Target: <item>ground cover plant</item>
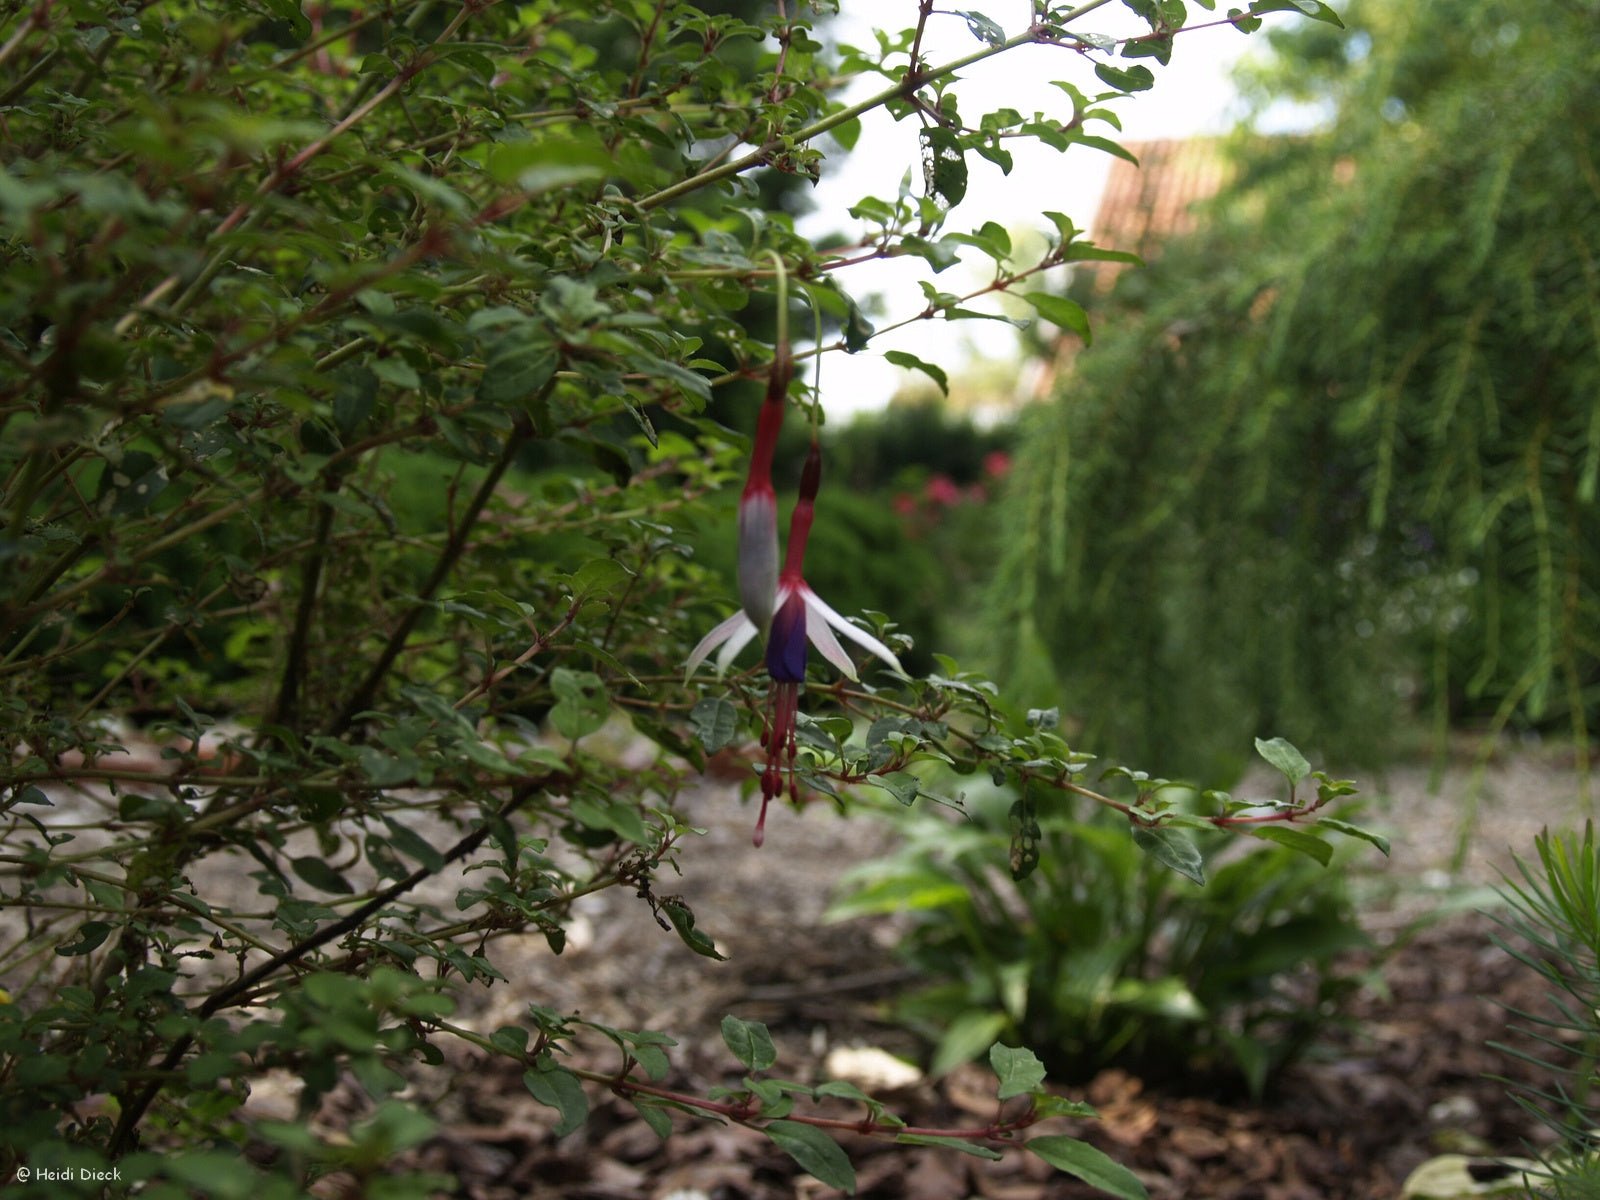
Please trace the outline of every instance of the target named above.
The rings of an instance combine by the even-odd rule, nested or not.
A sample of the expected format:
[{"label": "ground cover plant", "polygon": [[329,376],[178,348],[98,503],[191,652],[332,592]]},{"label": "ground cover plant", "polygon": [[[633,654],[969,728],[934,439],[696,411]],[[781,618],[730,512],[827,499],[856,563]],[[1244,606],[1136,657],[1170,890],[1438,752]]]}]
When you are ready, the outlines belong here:
[{"label": "ground cover plant", "polygon": [[[608,1027],[536,1003],[488,1034],[453,1019],[466,990],[505,986],[496,940],[533,931],[560,953],[574,902],[612,887],[708,963],[721,953],[671,883],[693,864],[695,833],[678,806],[710,755],[746,756],[758,838],[785,836],[772,800],[870,787],[918,803],[932,763],[1051,798],[1068,793],[1119,815],[1127,836],[1166,867],[1193,873],[1192,831],[1254,833],[1325,859],[1341,786],[1279,739],[1261,743],[1290,793],[1265,807],[1214,794],[1197,810],[1169,804],[1165,781],[1122,767],[1097,791],[1092,756],[1006,709],[992,684],[947,662],[911,678],[891,619],[838,615],[808,586],[804,558],[823,480],[813,359],[875,341],[844,281],[854,260],[912,254],[937,271],[968,250],[995,261],[993,290],[1019,293],[1042,318],[1080,328],[1082,310],[1039,283],[1048,268],[1107,256],[1058,213],[1042,260],[1014,263],[1004,230],[946,231],[975,159],[1009,166],[1008,138],[1105,151],[1116,103],[1151,84],[1192,14],[1250,29],[1271,11],[1336,21],[1316,0],[1266,0],[1224,17],[1174,0],[1130,2],[1149,32],[1107,40],[1086,24],[1096,8],[1035,4],[1018,30],[968,12],[969,54],[931,63],[921,50],[931,2],[866,48],[827,48],[809,9],[781,3],[749,20],[675,2],[297,4],[42,3],[0,10],[0,513],[0,724],[1,1111],[6,1172],[81,1190],[149,1184],[144,1194],[291,1194],[330,1174],[377,1195],[428,1194],[451,1181],[394,1169],[396,1154],[432,1136],[434,1119],[399,1093],[453,1041],[514,1063],[566,1132],[607,1089],[667,1136],[678,1111],[757,1127],[811,1174],[848,1191],[855,1176],[832,1130],[997,1153],[1047,1118],[1089,1115],[1046,1089],[1041,1062],[1025,1047],[989,1046],[998,1115],[970,1129],[918,1129],[844,1084],[801,1089],[776,1079],[766,1030],[730,1013],[723,1035],[746,1080],[726,1095],[669,1087],[671,1031]],[[878,108],[915,123],[923,186],[859,203],[860,244],[818,250],[767,197],[774,180],[814,177]],[[957,77],[974,62],[1026,51],[1077,76],[1058,115],[960,114]],[[679,535],[739,480],[737,599]],[[1027,1151],[1111,1193],[1142,1195],[1137,1179],[1078,1138],[1028,1135]],[[772,456],[783,424],[811,427],[781,560]],[[303,1082],[294,1120],[246,1120],[243,1100],[270,1069]],[[372,1100],[370,1117],[332,1135],[312,1120],[320,1099],[349,1079]],[[759,391],[754,438],[706,415],[723,390]],[[960,319],[972,300],[927,283],[915,319]],[[613,1046],[611,1070],[569,1065],[576,1044]],[[846,105],[834,90],[849,76],[881,76],[879,91]],[[642,765],[607,750],[616,728],[653,749]],[[766,333],[744,319],[756,296],[777,310]],[[1014,852],[1029,863],[1041,844],[1023,821]],[[766,669],[739,665],[737,651],[760,640]]]},{"label": "ground cover plant", "polygon": [[[1246,849],[1213,829],[1195,837],[1196,855],[1177,870],[1149,853],[1115,820],[1077,799],[1040,808],[1034,799],[999,789],[982,799],[971,797],[956,821],[925,804],[892,817],[905,842],[895,853],[857,867],[831,913],[837,919],[872,913],[907,913],[911,924],[899,950],[917,967],[920,983],[895,1000],[896,1015],[935,1038],[934,1070],[965,1060],[999,1037],[1038,1048],[1054,1079],[1084,1081],[1113,1064],[1149,1080],[1222,1095],[1243,1085],[1256,1097],[1325,1030],[1359,980],[1339,964],[1346,952],[1367,944],[1342,873],[1293,845],[1272,844]],[[1194,792],[1177,788],[1163,798],[1182,811],[1196,808]],[[1024,828],[1037,853],[1016,861],[1017,835]]]}]

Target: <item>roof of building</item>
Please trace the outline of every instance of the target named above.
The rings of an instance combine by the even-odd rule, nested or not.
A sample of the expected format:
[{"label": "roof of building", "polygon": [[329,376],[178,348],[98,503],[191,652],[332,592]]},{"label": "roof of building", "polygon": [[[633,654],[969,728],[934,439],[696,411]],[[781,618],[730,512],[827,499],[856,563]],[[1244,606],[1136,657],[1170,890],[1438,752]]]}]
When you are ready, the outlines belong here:
[{"label": "roof of building", "polygon": [[1188,138],[1125,143],[1125,148],[1139,160],[1137,165],[1120,158],[1113,162],[1089,236],[1099,246],[1148,256],[1157,251],[1164,240],[1193,231],[1197,224],[1196,205],[1216,195],[1233,174],[1219,138]]}]

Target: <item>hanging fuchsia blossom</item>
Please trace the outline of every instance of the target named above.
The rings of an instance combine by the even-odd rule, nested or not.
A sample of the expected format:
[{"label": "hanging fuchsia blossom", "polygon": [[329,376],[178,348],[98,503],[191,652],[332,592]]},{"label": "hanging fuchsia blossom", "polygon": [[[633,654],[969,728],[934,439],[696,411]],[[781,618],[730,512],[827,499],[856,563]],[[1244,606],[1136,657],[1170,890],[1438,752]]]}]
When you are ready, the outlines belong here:
[{"label": "hanging fuchsia blossom", "polygon": [[[799,630],[801,655],[806,640],[815,646],[824,658],[852,682],[860,680],[855,665],[835,635],[835,631],[880,658],[898,674],[906,674],[896,656],[883,642],[845,619],[806,584],[801,569],[812,518],[816,486],[820,478],[820,451],[813,445],[802,476],[800,497],[791,519],[790,543],[771,609],[777,613],[768,642],[769,666],[772,644],[785,635],[791,644]],[[724,673],[740,652],[760,632],[747,612],[740,610],[717,625],[694,647],[686,663],[686,675],[690,675],[715,651],[717,673]],[[812,489],[807,499],[806,486]]]},{"label": "hanging fuchsia blossom", "polygon": [[[858,679],[857,669],[835,635],[835,631],[872,652],[900,674],[905,673],[894,653],[878,639],[848,622],[812,591],[803,578],[803,562],[820,481],[821,450],[813,440],[804,465],[795,509],[792,515],[784,565],[777,584],[775,611],[767,641],[765,660],[772,681],[762,741],[769,757],[762,775],[762,806],[753,839],[757,846],[762,845],[767,805],[785,791],[785,777],[792,796],[798,795],[793,776],[799,694],[805,680],[808,642],[815,645],[825,658],[852,682]],[[693,650],[687,666],[691,673],[719,644],[718,669],[723,670],[758,631],[747,612],[741,611],[715,627]]]},{"label": "hanging fuchsia blossom", "polygon": [[775,493],[771,481],[771,465],[786,406],[788,386],[794,366],[788,341],[780,339],[769,374],[766,395],[760,411],[747,479],[738,507],[738,584],[742,608],[756,629],[765,634],[772,619],[778,574],[778,548]]}]

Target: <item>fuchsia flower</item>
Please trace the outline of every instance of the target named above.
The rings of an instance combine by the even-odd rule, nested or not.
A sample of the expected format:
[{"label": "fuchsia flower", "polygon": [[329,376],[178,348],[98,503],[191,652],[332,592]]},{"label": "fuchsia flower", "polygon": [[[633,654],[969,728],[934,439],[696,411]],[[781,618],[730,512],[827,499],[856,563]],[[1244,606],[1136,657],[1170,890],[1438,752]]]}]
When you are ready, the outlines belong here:
[{"label": "fuchsia flower", "polygon": [[767,641],[765,663],[773,683],[763,741],[769,758],[762,775],[762,806],[753,837],[754,845],[762,845],[767,803],[783,793],[785,773],[791,798],[799,799],[793,772],[796,750],[796,725],[799,693],[805,681],[808,640],[851,681],[858,678],[854,665],[833,633],[833,628],[872,651],[900,674],[905,674],[896,656],[882,642],[847,622],[810,589],[803,579],[803,560],[814,513],[814,502],[820,483],[821,461],[819,444],[813,439],[804,464],[795,507],[792,514],[784,567],[779,579],[778,606]]},{"label": "fuchsia flower", "polygon": [[[782,571],[778,578],[764,660],[773,682],[762,741],[769,757],[762,775],[762,806],[753,839],[757,846],[762,844],[767,803],[784,792],[786,775],[791,796],[798,796],[793,777],[799,692],[805,681],[808,641],[847,678],[856,682],[859,674],[834,631],[870,651],[898,673],[905,673],[896,656],[883,642],[847,621],[819,597],[803,579],[803,560],[814,513],[814,503],[820,482],[821,460],[819,445],[813,440],[804,465]],[[686,668],[690,674],[720,645],[717,666],[720,674],[758,632],[753,617],[744,609],[721,623],[703,638],[691,654]]]}]

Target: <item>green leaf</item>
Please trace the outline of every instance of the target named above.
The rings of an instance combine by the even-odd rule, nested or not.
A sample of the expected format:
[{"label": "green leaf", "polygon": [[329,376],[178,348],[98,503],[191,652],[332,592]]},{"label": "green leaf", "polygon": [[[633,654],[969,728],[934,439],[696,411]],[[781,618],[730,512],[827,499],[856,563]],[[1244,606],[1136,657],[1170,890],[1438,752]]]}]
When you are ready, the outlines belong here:
[{"label": "green leaf", "polygon": [[897,771],[877,777],[871,782],[892,794],[899,803],[906,806],[912,805],[920,793],[920,782],[915,775],[904,771]]},{"label": "green leaf", "polygon": [[591,672],[557,668],[551,672],[551,688],[559,700],[549,714],[550,724],[563,736],[575,741],[594,732],[603,726],[609,714],[610,705],[603,680]]},{"label": "green leaf", "polygon": [[1025,1047],[1015,1048],[997,1042],[991,1047],[989,1057],[991,1066],[999,1080],[997,1098],[1002,1101],[1033,1092],[1044,1082],[1045,1068],[1033,1051]]},{"label": "green leaf", "polygon": [[249,1162],[235,1154],[219,1151],[199,1151],[162,1156],[161,1169],[166,1176],[199,1192],[223,1200],[241,1200],[262,1194],[263,1179]]},{"label": "green leaf", "polygon": [[57,955],[66,957],[86,955],[104,943],[114,927],[105,921],[86,921],[79,927],[77,941],[67,944],[59,945],[54,949]]},{"label": "green leaf", "polygon": [[1325,840],[1309,832],[1280,825],[1270,825],[1251,830],[1251,836],[1278,844],[1315,859],[1325,867],[1332,858],[1332,846]]},{"label": "green leaf", "polygon": [[1109,999],[1112,1004],[1138,1012],[1154,1014],[1175,1021],[1195,1021],[1204,1018],[1206,1011],[1181,977],[1168,975],[1152,980],[1126,978],[1118,980],[1111,990]]},{"label": "green leaf", "polygon": [[421,835],[384,814],[381,818],[391,834],[391,846],[418,862],[431,871],[439,871],[444,865],[444,856]]},{"label": "green leaf", "polygon": [[1031,304],[1041,316],[1057,325],[1077,333],[1087,346],[1093,341],[1088,315],[1082,307],[1070,299],[1043,292],[1025,294],[1022,298]]},{"label": "green leaf", "polygon": [[529,139],[499,142],[488,152],[487,171],[498,182],[515,184],[530,195],[579,183],[599,180],[615,165],[600,145],[554,138]]},{"label": "green leaf", "polygon": [[611,597],[626,590],[636,575],[625,566],[612,557],[587,560],[566,579],[574,601],[580,602]]},{"label": "green leaf", "polygon": [[628,358],[629,365],[645,375],[669,381],[687,395],[692,396],[702,404],[710,402],[711,392],[709,379],[699,373],[670,360],[650,355],[635,355]]},{"label": "green leaf", "polygon": [[960,262],[959,244],[951,237],[941,238],[933,241],[914,235],[908,235],[900,241],[903,252],[923,259],[931,265],[935,275]]},{"label": "green leaf", "polygon": [[1323,803],[1345,796],[1356,794],[1359,790],[1354,781],[1333,779],[1324,772],[1318,771],[1311,776],[1317,781],[1319,798]]},{"label": "green leaf", "polygon": [[892,364],[909,369],[918,370],[929,376],[937,384],[944,395],[948,397],[949,391],[948,376],[943,369],[904,351],[892,350],[885,353],[885,359]]},{"label": "green leaf", "polygon": [[1061,257],[1065,262],[1088,261],[1102,261],[1122,263],[1134,266],[1144,266],[1144,261],[1139,255],[1128,252],[1106,249],[1087,242],[1073,242],[1065,247]]},{"label": "green leaf", "polygon": [[994,1161],[1001,1161],[1004,1157],[999,1151],[968,1139],[950,1136],[913,1134],[901,1134],[895,1140],[900,1144],[942,1147],[955,1150],[969,1155]]},{"label": "green leaf", "polygon": [[865,316],[854,299],[847,297],[847,309],[843,330],[847,353],[857,353],[865,349],[870,339],[875,334],[875,328]]},{"label": "green leaf", "polygon": [[732,743],[739,735],[738,709],[727,697],[703,697],[691,708],[690,717],[697,737],[707,753],[715,753]]},{"label": "green leaf", "polygon": [[502,775],[520,775],[524,773],[520,766],[509,759],[497,748],[486,743],[468,737],[454,743],[453,749],[475,764]]},{"label": "green leaf", "polygon": [[1102,63],[1095,66],[1095,73],[1104,82],[1120,91],[1131,93],[1151,89],[1154,85],[1154,75],[1147,67],[1136,65],[1125,68],[1119,68],[1108,63]]},{"label": "green leaf", "polygon": [[292,859],[290,864],[296,875],[313,887],[321,891],[342,894],[353,894],[354,890],[351,884],[322,858],[314,856],[300,856]]},{"label": "green leaf", "polygon": [[545,1056],[535,1068],[525,1073],[524,1083],[536,1101],[558,1110],[560,1119],[553,1132],[555,1137],[560,1138],[580,1127],[587,1120],[589,1105],[580,1081],[571,1071],[555,1064]]},{"label": "green leaf", "polygon": [[1094,135],[1079,135],[1074,140],[1074,144],[1080,145],[1100,150],[1138,166],[1139,162],[1137,156],[1120,144],[1108,138]]},{"label": "green leaf", "polygon": [[1072,1175],[1105,1192],[1129,1200],[1147,1200],[1148,1193],[1144,1186],[1130,1170],[1087,1143],[1065,1135],[1054,1135],[1032,1139],[1025,1143],[1027,1149],[1057,1169]]},{"label": "green leaf", "polygon": [[826,1185],[853,1194],[856,1186],[855,1172],[843,1149],[826,1133],[817,1127],[790,1120],[774,1120],[764,1127],[763,1132],[810,1174]]},{"label": "green leaf", "polygon": [[743,1081],[750,1094],[760,1102],[759,1114],[764,1117],[780,1118],[788,1116],[794,1109],[794,1099],[789,1093],[790,1088],[799,1087],[775,1080],[761,1079],[748,1076]]},{"label": "green leaf", "polygon": [[1121,54],[1125,58],[1135,58],[1150,57],[1155,59],[1163,65],[1167,65],[1170,61],[1173,45],[1173,37],[1169,34],[1164,36],[1150,37],[1124,42]]},{"label": "green leaf", "polygon": [[636,803],[625,796],[590,795],[572,797],[567,808],[572,816],[589,829],[613,833],[638,845],[649,845],[652,841],[650,829]]},{"label": "green leaf", "polygon": [[556,346],[546,336],[524,328],[507,332],[498,339],[489,353],[476,395],[479,401],[486,404],[523,407],[536,396],[554,375],[560,358]]},{"label": "green leaf", "polygon": [[827,910],[827,920],[837,921],[865,915],[936,910],[947,907],[970,908],[972,895],[961,882],[937,871],[931,866],[904,868],[886,878],[873,881],[836,899]]},{"label": "green leaf", "polygon": [[1334,25],[1342,29],[1346,27],[1334,10],[1319,0],[1257,0],[1251,6],[1250,11],[1252,15],[1279,11],[1298,12],[1319,21]]},{"label": "green leaf", "polygon": [[1341,820],[1324,817],[1317,821],[1318,826],[1370,843],[1380,850],[1387,858],[1390,854],[1390,843],[1387,838],[1377,833]]},{"label": "green leaf", "polygon": [[720,961],[726,960],[716,949],[712,940],[695,926],[695,919],[690,909],[680,902],[668,900],[661,903],[660,912],[667,917],[682,941],[697,954]]},{"label": "green leaf", "polygon": [[1205,882],[1203,858],[1195,844],[1185,835],[1177,830],[1161,827],[1134,826],[1132,833],[1133,841],[1142,850],[1173,870],[1202,886]]},{"label": "green leaf", "polygon": [[672,1134],[672,1123],[669,1115],[662,1106],[642,1097],[630,1097],[639,1116],[661,1140],[666,1141]]},{"label": "green leaf", "polygon": [[953,14],[964,18],[970,31],[975,38],[989,45],[1000,45],[1006,40],[1003,29],[982,13],[974,11],[955,10]]},{"label": "green leaf", "polygon": [[120,462],[107,465],[101,475],[95,501],[102,512],[118,516],[136,513],[147,507],[168,485],[167,467],[142,451],[130,451],[122,456]]},{"label": "green leaf", "polygon": [[749,1070],[758,1071],[771,1067],[776,1062],[776,1051],[767,1028],[763,1023],[743,1020],[730,1014],[721,1019],[721,1032],[724,1042],[737,1059]]},{"label": "green leaf", "polygon": [[1011,837],[1008,864],[1013,879],[1019,882],[1029,877],[1038,866],[1040,859],[1039,843],[1042,836],[1032,797],[1026,793],[1012,804],[1008,814]]},{"label": "green leaf", "polygon": [[1296,784],[1308,777],[1311,771],[1310,764],[1296,747],[1280,736],[1267,740],[1255,738],[1255,747],[1260,756],[1286,776],[1291,784]]},{"label": "green leaf", "polygon": [[1099,1115],[1094,1106],[1086,1102],[1070,1100],[1050,1093],[1040,1092],[1035,1095],[1034,1113],[1042,1119],[1059,1116],[1070,1117],[1078,1119],[1096,1119]]},{"label": "green leaf", "polygon": [[372,746],[363,746],[359,754],[359,765],[369,781],[376,787],[387,787],[414,781],[417,763],[384,752]]},{"label": "green leaf", "polygon": [[289,24],[293,37],[298,40],[307,39],[312,33],[311,22],[301,10],[301,6],[298,0],[265,0],[265,6],[276,18]]},{"label": "green leaf", "polygon": [[930,1068],[930,1074],[940,1075],[977,1057],[985,1047],[990,1046],[1009,1023],[1005,1012],[983,1009],[973,1009],[962,1013],[949,1023],[935,1051]]}]

